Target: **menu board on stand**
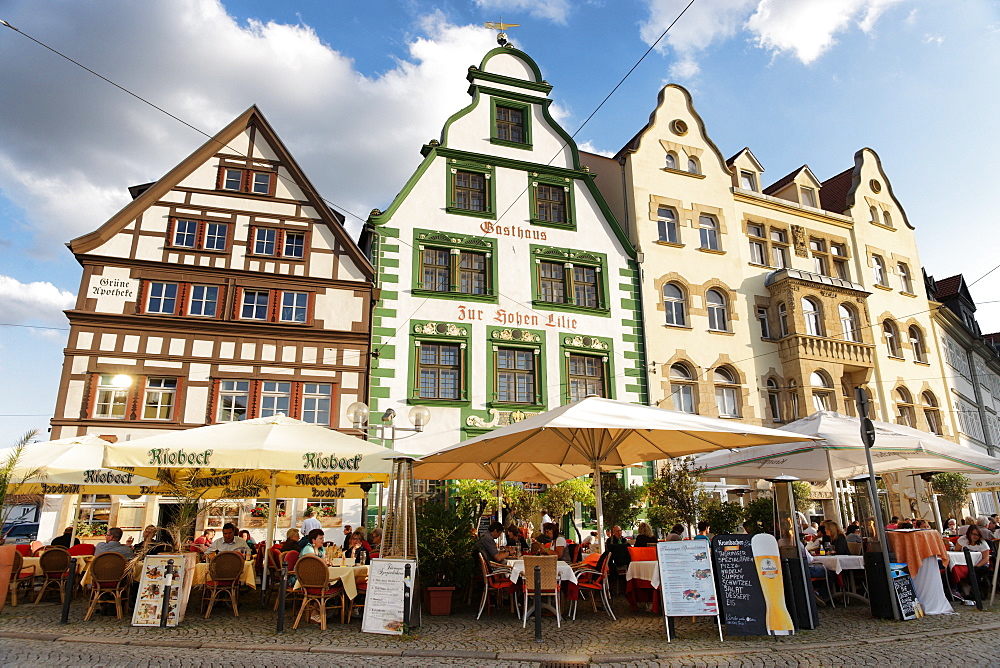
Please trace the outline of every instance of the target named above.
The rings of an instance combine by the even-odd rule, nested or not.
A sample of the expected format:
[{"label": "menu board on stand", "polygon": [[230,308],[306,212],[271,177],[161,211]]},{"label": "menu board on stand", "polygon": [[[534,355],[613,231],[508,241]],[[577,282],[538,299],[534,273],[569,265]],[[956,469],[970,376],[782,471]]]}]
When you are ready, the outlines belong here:
[{"label": "menu board on stand", "polygon": [[671,642],[670,616],[716,616],[720,642],[723,638],[709,541],[700,540],[663,542],[657,543],[657,559],[660,576],[660,587],[668,642]]},{"label": "menu board on stand", "polygon": [[728,534],[715,536],[712,540],[712,551],[719,584],[719,602],[727,633],[733,635],[790,635],[794,633],[794,626],[786,606],[780,556],[776,539],[769,534]]},{"label": "menu board on stand", "polygon": [[[410,625],[419,627],[419,597],[414,587],[416,580],[416,560],[374,558],[370,563],[362,626],[363,632],[397,635],[404,634],[404,585],[408,585],[410,594]],[[410,566],[408,583],[406,576],[406,565]]]},{"label": "menu board on stand", "polygon": [[[193,553],[182,554],[160,554],[146,557],[140,567],[139,589],[133,613],[132,626],[160,626],[163,609],[165,590],[169,583],[170,588],[167,615],[167,627],[177,626],[183,619],[190,596],[197,555]],[[172,566],[172,575],[168,578],[168,565]]]}]

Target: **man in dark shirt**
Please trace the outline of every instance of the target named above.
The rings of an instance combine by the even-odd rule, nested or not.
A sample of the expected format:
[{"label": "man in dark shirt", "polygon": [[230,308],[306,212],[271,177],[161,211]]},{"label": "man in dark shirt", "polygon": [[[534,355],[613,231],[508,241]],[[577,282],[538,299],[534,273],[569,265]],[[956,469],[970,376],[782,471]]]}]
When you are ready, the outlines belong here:
[{"label": "man in dark shirt", "polygon": [[499,550],[496,544],[497,539],[503,534],[504,528],[500,522],[492,522],[489,527],[488,532],[483,532],[480,537],[477,546],[487,561],[499,564],[503,564],[505,559],[508,555],[507,550]]},{"label": "man in dark shirt", "polygon": [[342,549],[345,550],[349,549],[350,545],[351,536],[353,532],[352,525],[345,525],[343,528],[344,539]]},{"label": "man in dark shirt", "polygon": [[[55,538],[51,541],[51,545],[56,546],[60,546],[69,549],[70,547],[70,542],[73,531],[73,527],[66,527],[63,534]],[[72,545],[79,545],[81,541],[77,538],[74,538]]]}]

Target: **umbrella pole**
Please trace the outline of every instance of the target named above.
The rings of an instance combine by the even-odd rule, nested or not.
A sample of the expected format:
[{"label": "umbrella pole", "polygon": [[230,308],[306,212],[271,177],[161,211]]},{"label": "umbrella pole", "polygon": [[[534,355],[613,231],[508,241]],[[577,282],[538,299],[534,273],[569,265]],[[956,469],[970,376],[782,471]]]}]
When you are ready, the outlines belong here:
[{"label": "umbrella pole", "polygon": [[503,524],[502,513],[503,504],[502,495],[502,481],[498,477],[497,482],[497,521]]},{"label": "umbrella pole", "polygon": [[831,454],[829,448],[824,448],[829,472],[829,482],[832,490],[834,506],[836,511],[838,523],[841,528],[844,529],[844,520],[840,502],[840,498],[833,467]]},{"label": "umbrella pole", "polygon": [[594,464],[596,509],[597,515],[597,527],[599,552],[603,553],[605,549],[605,536],[603,528],[603,509],[602,490],[600,466],[596,461]]},{"label": "umbrella pole", "polygon": [[261,578],[262,583],[261,590],[261,602],[265,600],[266,594],[268,587],[268,554],[273,545],[276,522],[276,484],[277,472],[272,470],[269,488],[269,507],[264,556]]}]

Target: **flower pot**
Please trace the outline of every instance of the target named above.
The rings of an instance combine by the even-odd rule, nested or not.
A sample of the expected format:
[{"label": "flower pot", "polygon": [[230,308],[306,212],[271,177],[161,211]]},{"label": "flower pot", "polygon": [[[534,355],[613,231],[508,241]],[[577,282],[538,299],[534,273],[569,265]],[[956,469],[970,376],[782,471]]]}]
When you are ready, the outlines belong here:
[{"label": "flower pot", "polygon": [[455,587],[426,587],[428,604],[427,607],[429,615],[450,615],[453,595]]}]

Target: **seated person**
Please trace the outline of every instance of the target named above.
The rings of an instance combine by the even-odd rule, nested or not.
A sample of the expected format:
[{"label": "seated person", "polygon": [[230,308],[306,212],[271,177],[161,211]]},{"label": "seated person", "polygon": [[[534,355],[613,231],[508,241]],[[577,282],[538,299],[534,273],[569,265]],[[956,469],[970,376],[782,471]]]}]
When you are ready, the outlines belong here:
[{"label": "seated person", "polygon": [[149,545],[148,544],[156,541],[157,531],[157,527],[151,524],[145,527],[140,542],[133,546],[135,552],[143,552],[148,549]]},{"label": "seated person", "polygon": [[369,563],[371,558],[378,558],[380,555],[383,532],[381,528],[375,527],[370,534],[370,542]]},{"label": "seated person", "polygon": [[645,547],[651,545],[655,545],[657,541],[651,528],[647,522],[640,522],[638,528],[638,532],[635,538],[634,547]]},{"label": "seated person", "polygon": [[[979,527],[975,525],[970,525],[966,535],[959,538],[957,544],[959,550],[968,547],[971,552],[983,553],[974,567],[976,576],[988,583],[993,576],[989,569],[990,548]],[[967,582],[968,575],[966,567],[960,565],[952,568],[952,576],[953,584],[957,586]]]},{"label": "seated person", "polygon": [[201,553],[207,552],[214,539],[216,532],[214,529],[205,529],[202,535],[194,539],[191,548],[192,551],[203,552]]},{"label": "seated person", "polygon": [[307,543],[300,553],[300,557],[312,554],[324,558],[325,556],[325,546],[324,548],[325,535],[323,529],[312,529],[307,535]]},{"label": "seated person", "polygon": [[607,545],[627,545],[628,543],[627,539],[623,536],[621,527],[617,525],[612,527],[609,537],[606,542]]},{"label": "seated person", "polygon": [[115,527],[109,529],[106,535],[106,542],[99,543],[95,548],[95,556],[100,555],[106,552],[115,552],[122,555],[127,560],[131,560],[134,555],[131,545],[133,538],[129,538],[125,545],[121,543],[123,532],[121,528]]},{"label": "seated person", "polygon": [[835,555],[842,555],[846,556],[851,554],[846,536],[842,533],[838,524],[832,520],[826,520],[823,524],[827,537]]},{"label": "seated person", "polygon": [[558,525],[550,522],[543,525],[543,534],[549,538],[549,544],[542,547],[541,554],[556,555],[558,560],[564,561],[568,561],[569,552],[566,548],[567,542],[564,536],[560,535]]},{"label": "seated person", "polygon": [[684,525],[680,523],[676,523],[671,529],[666,538],[667,541],[678,541],[683,540],[685,529]]},{"label": "seated person", "polygon": [[845,536],[848,543],[863,543],[863,538],[858,532],[859,530],[859,526],[853,523],[847,527]]},{"label": "seated person", "polygon": [[482,533],[476,545],[478,549],[483,555],[488,565],[505,565],[505,560],[508,555],[507,550],[500,550],[497,546],[496,541],[504,533],[504,526],[499,522],[494,521],[489,526],[488,530]]},{"label": "seated person", "polygon": [[354,560],[357,564],[363,555],[364,561],[359,563],[366,563],[371,549],[366,549],[366,544],[362,537],[361,532],[356,530],[351,535],[348,547],[344,552],[344,557],[349,561]]},{"label": "seated person", "polygon": [[698,535],[695,536],[695,539],[711,540],[710,539],[711,528],[708,522],[703,520],[698,522]]},{"label": "seated person", "polygon": [[231,523],[226,523],[223,527],[222,532],[223,536],[212,542],[208,549],[209,552],[238,552],[245,556],[251,552],[245,540],[236,535],[237,527]]},{"label": "seated person", "polygon": [[300,535],[299,529],[293,527],[287,530],[286,535],[286,540],[282,543],[276,545],[280,552],[293,551],[299,551]]},{"label": "seated person", "polygon": [[508,547],[517,547],[523,552],[528,551],[529,546],[525,538],[521,534],[520,530],[515,526],[512,525],[505,528],[505,545]]},{"label": "seated person", "polygon": [[246,542],[251,552],[254,552],[256,547],[256,541],[252,538],[250,532],[245,529],[239,531],[238,535]]},{"label": "seated person", "polygon": [[597,531],[593,531],[586,535],[581,542],[582,549],[586,551],[590,550],[592,545],[596,543],[597,535]]},{"label": "seated person", "polygon": [[[66,527],[63,534],[55,538],[51,541],[51,545],[56,546],[60,546],[69,549],[70,547],[70,539],[73,533],[73,528],[71,525],[70,527]],[[80,540],[74,537],[72,545],[80,545]]]}]

